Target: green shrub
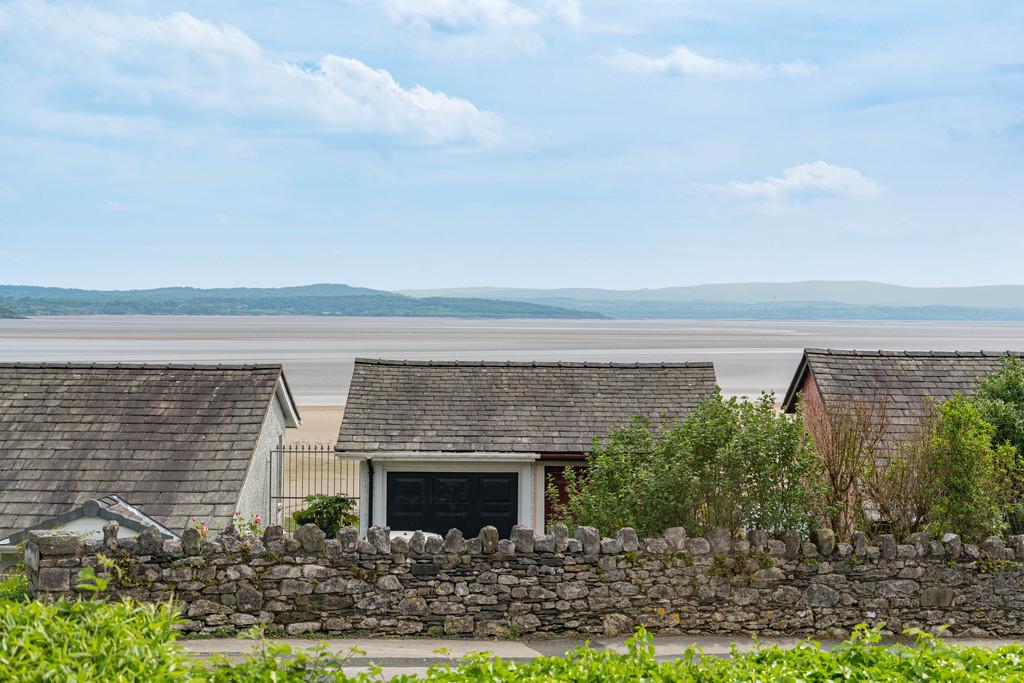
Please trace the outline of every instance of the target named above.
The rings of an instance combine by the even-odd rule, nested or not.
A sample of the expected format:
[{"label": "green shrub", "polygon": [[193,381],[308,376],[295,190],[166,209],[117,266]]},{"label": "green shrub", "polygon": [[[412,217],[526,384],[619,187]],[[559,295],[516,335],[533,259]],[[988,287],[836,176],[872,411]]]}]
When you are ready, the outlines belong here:
[{"label": "green shrub", "polygon": [[932,438],[931,466],[934,486],[933,503],[928,515],[932,529],[937,532],[953,530],[967,538],[976,539],[1003,532],[1006,528],[1005,510],[1016,497],[1014,482],[1020,479],[1016,471],[1016,452],[1012,445],[1005,443],[993,446],[994,427],[985,421],[979,408],[968,398],[958,394],[939,407],[939,420]]},{"label": "green shrub", "polygon": [[561,505],[553,486],[548,492],[562,522],[594,526],[607,535],[624,526],[635,528],[642,536],[656,535],[668,527],[681,526],[694,535],[713,527],[780,529],[805,527],[808,503],[805,482],[816,458],[799,416],[780,415],[774,408],[774,397],[765,393],[756,401],[725,399],[717,393],[679,423],[666,423],[656,431],[647,420],[638,420],[598,441],[582,474],[566,467],[566,501]]},{"label": "green shrub", "polygon": [[0,574],[0,604],[4,601],[22,602],[29,599],[28,586],[27,578],[23,564],[18,564]]},{"label": "green shrub", "polygon": [[342,526],[358,524],[358,516],[353,513],[355,506],[355,500],[343,495],[332,495],[315,494],[305,497],[308,507],[293,513],[292,517],[297,525],[310,524],[316,524],[327,536],[333,536]]},{"label": "green shrub", "polygon": [[[278,683],[367,683],[380,680],[379,670],[349,675],[343,671],[358,650],[337,656],[318,646],[304,651],[264,640],[258,630],[252,654],[238,662],[220,656],[207,661],[188,658],[174,643],[176,617],[168,607],[84,600],[0,604],[0,680],[5,682],[50,681],[86,683],[143,681],[161,683],[180,681],[215,683],[271,682]],[[1024,681],[1024,645],[1014,645],[993,649],[954,646],[917,630],[906,632],[916,640],[912,645],[880,646],[878,631],[859,626],[849,640],[827,653],[809,641],[790,649],[766,648],[745,655],[734,651],[732,659],[704,658],[693,648],[674,661],[658,661],[650,635],[641,628],[627,643],[626,653],[580,647],[561,657],[543,657],[527,662],[510,662],[483,655],[472,655],[456,663],[432,666],[424,676],[402,675],[392,679],[398,683],[545,682],[644,682],[819,681]]]},{"label": "green shrub", "polygon": [[147,681],[190,681],[190,665],[174,644],[175,614],[165,606],[62,600],[54,603],[30,601],[19,603],[0,603],[0,681],[11,682],[34,681],[86,682]]}]

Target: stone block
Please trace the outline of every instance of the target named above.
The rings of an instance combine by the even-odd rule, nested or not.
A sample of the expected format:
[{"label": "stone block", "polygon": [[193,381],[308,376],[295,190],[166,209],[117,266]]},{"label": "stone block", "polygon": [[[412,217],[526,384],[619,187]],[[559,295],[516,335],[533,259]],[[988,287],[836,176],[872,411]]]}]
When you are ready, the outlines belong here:
[{"label": "stone block", "polygon": [[520,525],[514,525],[510,534],[510,539],[515,545],[517,550],[522,553],[534,553],[535,535],[534,530],[528,527]]},{"label": "stone block", "polygon": [[447,615],[444,620],[444,632],[447,634],[464,634],[473,633],[475,625],[473,616],[469,616]]},{"label": "stone block", "polygon": [[785,550],[784,557],[787,559],[794,559],[799,556],[801,541],[799,534],[794,531],[785,531],[780,534],[779,538],[785,545]]},{"label": "stone block", "polygon": [[426,535],[423,531],[417,530],[409,537],[409,549],[411,554],[422,554],[425,552],[426,540]]},{"label": "stone block", "polygon": [[70,590],[70,570],[62,568],[50,567],[44,567],[39,569],[36,576],[35,587],[36,591],[49,592],[65,592]]},{"label": "stone block", "polygon": [[82,542],[79,536],[73,532],[61,531],[31,531],[28,535],[28,541],[35,544],[38,548],[40,555],[45,558],[53,556],[73,556],[78,554]]},{"label": "stone block", "polygon": [[1020,560],[1024,560],[1024,535],[1015,535],[1009,537],[1009,547],[1014,553],[1015,559]]},{"label": "stone block", "polygon": [[555,547],[554,552],[561,553],[567,551],[568,542],[569,538],[567,525],[562,524],[553,524],[548,526],[548,534],[554,541]]},{"label": "stone block", "polygon": [[351,553],[355,552],[360,537],[358,529],[352,526],[345,526],[338,530],[335,536],[336,540],[340,543],[341,551],[345,553]]},{"label": "stone block", "polygon": [[836,540],[834,530],[827,528],[817,528],[812,533],[812,541],[816,546],[819,553],[826,558],[831,556],[835,547]]},{"label": "stone block", "polygon": [[804,592],[802,596],[803,602],[812,607],[832,607],[838,604],[841,597],[839,592],[825,584],[813,583]]},{"label": "stone block", "polygon": [[667,543],[669,548],[673,552],[684,551],[687,537],[685,528],[681,527],[672,527],[664,530],[663,537]]},{"label": "stone block", "polygon": [[605,538],[601,540],[600,549],[602,555],[615,555],[623,552],[622,542],[617,539]]},{"label": "stone block", "polygon": [[732,537],[729,530],[724,528],[713,528],[706,533],[705,537],[709,544],[711,553],[729,553]]},{"label": "stone block", "polygon": [[453,528],[448,531],[444,538],[443,547],[444,551],[449,554],[461,554],[465,552],[466,544],[464,536],[461,530]]},{"label": "stone block", "polygon": [[879,537],[880,549],[880,555],[881,559],[888,560],[896,559],[897,553],[897,543],[894,535],[890,534],[884,534]]},{"label": "stone block", "polygon": [[946,585],[939,587],[930,587],[921,591],[920,603],[922,608],[945,608],[951,606],[955,596],[954,590]]},{"label": "stone block", "polygon": [[424,545],[424,550],[425,554],[435,555],[441,553],[444,548],[444,539],[440,536],[436,534],[427,534]]},{"label": "stone block", "polygon": [[635,529],[627,527],[618,530],[615,537],[622,543],[623,551],[626,552],[636,552],[639,547],[639,540],[638,535]]},{"label": "stone block", "polygon": [[199,530],[193,527],[184,530],[181,537],[182,553],[187,556],[195,556],[200,554],[202,542],[202,536]]},{"label": "stone block", "polygon": [[314,633],[320,631],[322,627],[320,622],[312,621],[308,622],[297,622],[286,625],[286,631],[287,635],[294,636],[309,633]]},{"label": "stone block", "polygon": [[264,529],[263,536],[263,540],[264,544],[268,544],[283,541],[285,537],[284,527],[280,525],[269,525]]},{"label": "stone block", "polygon": [[391,553],[390,528],[373,525],[368,529],[366,539],[374,548],[377,553],[384,555]]},{"label": "stone block", "polygon": [[309,554],[320,554],[326,550],[326,536],[322,530],[314,524],[305,524],[296,529],[292,537],[300,543],[303,551]]},{"label": "stone block", "polygon": [[752,553],[757,554],[767,552],[768,534],[765,530],[751,530],[747,535],[747,539],[750,544]]},{"label": "stone block", "polygon": [[711,546],[707,539],[699,537],[689,538],[686,544],[687,551],[692,555],[696,556],[709,554]]},{"label": "stone block", "polygon": [[597,529],[589,526],[577,526],[575,532],[575,537],[582,545],[583,553],[587,555],[596,555],[600,553],[600,542],[601,538]]},{"label": "stone block", "polygon": [[137,548],[139,553],[153,555],[162,554],[164,546],[164,538],[160,531],[154,526],[148,526],[145,530],[136,537]]},{"label": "stone block", "polygon": [[865,557],[867,554],[867,538],[864,532],[857,531],[853,533],[851,539],[853,547],[853,554],[857,557]]},{"label": "stone block", "polygon": [[103,546],[109,550],[114,550],[117,546],[117,542],[120,526],[117,521],[111,521],[102,528],[103,537]]},{"label": "stone block", "polygon": [[481,551],[484,555],[488,555],[496,553],[498,549],[499,534],[495,526],[487,525],[480,530],[478,538],[481,544]]},{"label": "stone block", "polygon": [[24,558],[24,563],[27,569],[34,571],[39,569],[40,563],[40,555],[38,546],[32,542],[27,542],[25,545]]},{"label": "stone block", "polygon": [[989,536],[981,543],[980,548],[985,557],[992,559],[1002,559],[1005,548],[1005,544],[1001,538],[994,536]]}]

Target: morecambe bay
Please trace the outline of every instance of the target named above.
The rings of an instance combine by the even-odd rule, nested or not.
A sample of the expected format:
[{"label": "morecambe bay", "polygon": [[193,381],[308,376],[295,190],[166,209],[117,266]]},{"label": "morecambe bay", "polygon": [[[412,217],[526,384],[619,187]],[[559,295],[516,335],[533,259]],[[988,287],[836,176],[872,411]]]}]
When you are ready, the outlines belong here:
[{"label": "morecambe bay", "polygon": [[399,359],[642,362],[714,361],[720,385],[727,394],[747,394],[765,389],[784,393],[804,347],[911,350],[1024,350],[1024,322],[762,321],[730,320],[491,320],[432,318],[237,316],[54,316],[0,321],[0,362],[55,361],[226,363],[281,362],[300,406],[335,406],[344,402],[355,356]]}]

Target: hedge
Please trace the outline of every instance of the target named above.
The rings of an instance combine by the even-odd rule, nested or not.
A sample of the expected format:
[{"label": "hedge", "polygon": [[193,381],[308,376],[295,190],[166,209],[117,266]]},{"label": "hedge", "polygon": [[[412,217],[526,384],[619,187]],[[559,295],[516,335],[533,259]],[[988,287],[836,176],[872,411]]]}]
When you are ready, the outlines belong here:
[{"label": "hedge", "polygon": [[[147,606],[129,602],[113,603],[85,600],[50,603],[0,601],[0,680],[18,683],[25,681],[55,681],[71,683],[135,681],[242,682],[367,682],[381,679],[372,672],[347,676],[342,668],[351,664],[349,656],[328,655],[322,647],[303,652],[258,639],[251,656],[238,663],[221,657],[208,661],[191,660],[174,641],[176,616],[168,606]],[[1024,681],[1024,644],[997,648],[959,647],[923,632],[909,632],[911,644],[881,646],[878,631],[859,626],[847,641],[828,653],[810,641],[790,649],[764,648],[749,654],[734,653],[732,659],[702,658],[697,650],[689,650],[679,659],[664,663],[655,659],[651,636],[641,629],[629,642],[626,654],[580,648],[563,657],[542,657],[527,663],[513,663],[478,654],[451,665],[434,665],[424,677],[404,675],[391,679],[399,683],[429,680],[437,683],[566,681],[573,682],[623,681],[666,682],[789,681]]]}]

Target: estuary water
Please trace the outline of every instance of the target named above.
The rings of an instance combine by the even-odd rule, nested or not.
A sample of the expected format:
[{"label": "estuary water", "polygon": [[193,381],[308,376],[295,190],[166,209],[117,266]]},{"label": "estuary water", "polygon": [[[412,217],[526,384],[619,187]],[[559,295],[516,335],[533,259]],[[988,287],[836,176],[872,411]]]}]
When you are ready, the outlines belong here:
[{"label": "estuary water", "polygon": [[799,322],[724,320],[485,320],[417,318],[115,316],[62,316],[0,321],[0,361],[63,361],[223,363],[266,362],[282,363],[298,404],[310,406],[343,405],[355,356],[398,359],[553,361],[714,361],[719,384],[727,394],[752,394],[764,389],[785,392],[804,347],[909,350],[1024,350],[1024,323],[920,322]]}]

